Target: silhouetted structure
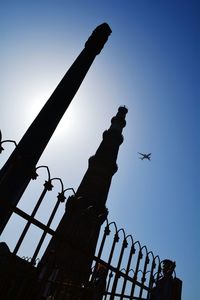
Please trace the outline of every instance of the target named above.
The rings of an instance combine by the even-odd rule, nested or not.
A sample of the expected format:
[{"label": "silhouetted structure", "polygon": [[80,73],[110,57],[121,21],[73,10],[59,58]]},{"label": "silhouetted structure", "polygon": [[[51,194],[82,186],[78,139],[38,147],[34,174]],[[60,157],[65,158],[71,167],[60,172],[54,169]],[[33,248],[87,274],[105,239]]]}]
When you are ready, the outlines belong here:
[{"label": "silhouetted structure", "polygon": [[126,123],[125,118],[127,111],[126,107],[120,107],[116,116],[112,118],[110,128],[103,133],[103,140],[96,152],[96,154],[89,159],[89,167],[75,195],[70,197],[67,202],[66,211],[41,261],[41,271],[45,280],[52,275],[52,265],[49,274],[48,261],[52,264],[52,260],[54,265],[53,269],[56,270],[56,281],[67,284],[72,282],[76,289],[87,283],[91,272],[91,266],[95,251],[101,225],[105,220],[107,216],[107,210],[105,205],[111,182],[112,177],[117,170],[117,165],[116,163],[119,147],[123,140],[122,130]]},{"label": "silhouetted structure", "polygon": [[[115,222],[108,223],[106,202],[113,175],[117,170],[117,159],[119,147],[123,141],[122,131],[126,124],[125,118],[128,111],[125,106],[119,108],[116,116],[112,118],[110,128],[103,133],[103,139],[94,156],[89,158],[89,166],[76,192],[71,188],[65,188],[61,179],[57,177],[51,178],[48,166],[35,166],[61,118],[76,92],[96,55],[100,52],[111,31],[107,24],[103,24],[96,28],[92,35],[86,43],[85,48],[71,67],[18,145],[12,140],[2,141],[0,136],[0,151],[3,150],[2,144],[6,142],[14,142],[16,149],[0,172],[0,227],[2,231],[13,211],[25,220],[25,225],[12,253],[5,242],[0,243],[0,299],[31,300],[107,300],[123,299],[154,300],[180,300],[181,290],[181,281],[172,276],[172,269],[164,268],[162,277],[161,263],[159,256],[155,256],[130,235],[126,235],[122,228],[118,229]],[[47,179],[43,185],[43,189],[31,214],[28,214],[16,206],[30,180],[37,178],[39,168],[45,168],[47,172]],[[52,181],[59,181],[61,188],[46,224],[36,218],[36,214],[47,192],[51,191],[53,187]],[[17,254],[31,225],[35,226],[43,232],[31,258],[20,258]],[[51,225],[60,204],[65,202],[65,191],[73,191],[73,195],[68,198],[64,214],[57,229],[52,229]],[[37,256],[43,244],[47,234],[51,235],[51,240],[41,260]],[[97,244],[101,226],[104,220],[106,224],[101,240]],[[166,289],[172,281],[175,289]],[[105,248],[108,255],[106,259],[103,254]],[[114,262],[114,253],[118,255]],[[107,247],[109,240],[111,248]],[[113,238],[107,238],[113,234]]]},{"label": "silhouetted structure", "polygon": [[29,182],[34,175],[34,171],[37,163],[52,135],[63,115],[77,91],[97,54],[99,54],[107,40],[111,32],[110,27],[105,23],[96,28],[85,44],[85,47],[65,75],[45,105],[31,125],[6,163],[0,172],[0,233],[1,233],[10,217],[12,211],[11,206],[15,207],[20,199]]}]

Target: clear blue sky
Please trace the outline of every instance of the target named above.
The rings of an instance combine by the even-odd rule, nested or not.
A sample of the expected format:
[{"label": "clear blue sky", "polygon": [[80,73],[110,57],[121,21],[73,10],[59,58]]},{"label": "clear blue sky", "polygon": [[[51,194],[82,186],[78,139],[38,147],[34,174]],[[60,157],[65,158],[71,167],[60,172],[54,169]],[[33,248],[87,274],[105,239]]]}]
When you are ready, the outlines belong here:
[{"label": "clear blue sky", "polygon": [[[199,45],[200,29],[200,1],[155,0],[93,1],[66,1],[62,0],[52,1],[1,1],[0,10],[1,45],[0,68],[0,126],[4,139],[12,139],[19,141],[34,118],[51,94],[66,71],[83,48],[86,40],[97,25],[107,21],[112,30],[112,34],[104,48],[93,64],[74,100],[62,120],[38,164],[48,165],[53,175],[61,177],[67,187],[72,187],[76,190],[87,168],[88,158],[94,154],[102,138],[102,132],[110,126],[110,120],[117,112],[119,105],[128,106],[127,124],[123,133],[125,142],[121,145],[118,160],[118,170],[113,179],[107,203],[109,211],[109,219],[116,221],[119,226],[139,240],[162,259],[169,258],[177,262],[177,276],[183,280],[183,300],[197,300],[200,295],[199,281],[200,225],[200,187],[199,160],[200,142],[199,134],[200,102],[200,49]],[[142,161],[138,159],[138,152],[152,152],[152,162]],[[11,240],[15,234],[12,225],[3,237],[12,249]],[[1,164],[12,149],[12,145],[8,145],[2,156]]]}]

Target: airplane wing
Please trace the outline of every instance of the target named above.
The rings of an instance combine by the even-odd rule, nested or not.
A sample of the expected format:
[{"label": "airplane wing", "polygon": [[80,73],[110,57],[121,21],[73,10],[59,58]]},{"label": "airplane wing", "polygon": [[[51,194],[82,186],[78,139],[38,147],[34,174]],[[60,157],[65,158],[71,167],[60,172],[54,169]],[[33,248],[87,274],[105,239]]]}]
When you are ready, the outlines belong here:
[{"label": "airplane wing", "polygon": [[144,156],[144,154],[139,152],[137,153],[141,155]]},{"label": "airplane wing", "polygon": [[152,154],[150,153],[148,154],[146,155],[149,156]]}]

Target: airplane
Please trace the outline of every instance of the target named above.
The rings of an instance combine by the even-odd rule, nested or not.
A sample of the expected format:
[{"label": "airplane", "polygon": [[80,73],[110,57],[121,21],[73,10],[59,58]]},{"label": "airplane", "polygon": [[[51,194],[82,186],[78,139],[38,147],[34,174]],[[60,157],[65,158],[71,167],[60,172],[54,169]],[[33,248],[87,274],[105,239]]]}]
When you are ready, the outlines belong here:
[{"label": "airplane", "polygon": [[151,153],[147,154],[145,154],[138,152],[142,157],[138,157],[142,160],[145,159],[151,160],[150,155],[151,157]]}]

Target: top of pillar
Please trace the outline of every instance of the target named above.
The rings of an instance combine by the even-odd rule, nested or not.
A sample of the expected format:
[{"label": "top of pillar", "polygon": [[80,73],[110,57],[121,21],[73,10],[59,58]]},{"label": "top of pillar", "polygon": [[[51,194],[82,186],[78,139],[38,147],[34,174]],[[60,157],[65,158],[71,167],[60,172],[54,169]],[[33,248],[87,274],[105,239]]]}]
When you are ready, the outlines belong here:
[{"label": "top of pillar", "polygon": [[95,54],[99,54],[103,48],[105,43],[107,42],[108,38],[112,31],[108,24],[106,23],[102,23],[101,25],[97,26],[95,30],[93,31],[91,36],[89,38],[85,44],[85,48],[89,50],[94,51]]},{"label": "top of pillar", "polygon": [[127,106],[120,106],[118,109],[118,111],[116,115],[117,116],[115,116],[111,119],[111,123],[110,130],[114,130],[119,132],[121,133],[123,128],[126,126],[126,122],[125,118],[128,111],[129,110],[125,107]]},{"label": "top of pillar", "polygon": [[124,105],[125,106],[120,106],[118,109],[119,114],[120,113],[123,113],[125,116],[127,114],[128,110],[126,106]]}]

